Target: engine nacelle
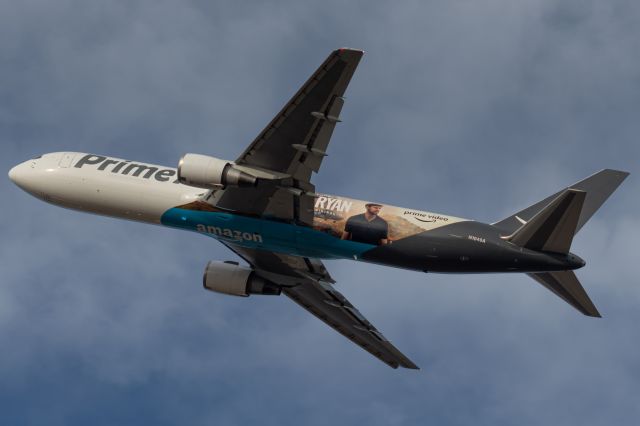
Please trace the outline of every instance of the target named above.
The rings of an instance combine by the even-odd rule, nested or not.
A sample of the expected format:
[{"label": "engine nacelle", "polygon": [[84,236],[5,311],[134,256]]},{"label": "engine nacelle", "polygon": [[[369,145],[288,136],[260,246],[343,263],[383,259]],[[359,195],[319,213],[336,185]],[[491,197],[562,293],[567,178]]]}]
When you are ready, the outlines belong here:
[{"label": "engine nacelle", "polygon": [[232,262],[210,261],[206,266],[203,278],[203,285],[205,289],[216,292],[231,295],[247,297],[251,294],[274,295],[279,295],[281,291],[280,287],[260,277],[250,268],[241,266],[236,262]]},{"label": "engine nacelle", "polygon": [[257,178],[234,167],[233,163],[228,161],[209,156],[187,153],[180,159],[178,167],[178,180],[182,183],[191,186],[208,189],[223,188],[227,186],[250,187],[255,186],[257,182]]}]

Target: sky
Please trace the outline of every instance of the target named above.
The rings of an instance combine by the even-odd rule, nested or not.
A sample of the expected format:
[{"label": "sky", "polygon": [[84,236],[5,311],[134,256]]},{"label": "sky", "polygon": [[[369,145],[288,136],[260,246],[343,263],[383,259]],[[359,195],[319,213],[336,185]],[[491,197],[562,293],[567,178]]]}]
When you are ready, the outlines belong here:
[{"label": "sky", "polygon": [[366,51],[348,90],[342,116],[320,173],[312,180],[319,191],[490,222],[497,221],[602,168],[617,168],[632,174],[575,238],[571,249],[588,262],[577,274],[604,318],[586,318],[525,275],[449,275],[425,274],[348,261],[326,261],[341,293],[422,370],[392,370],[283,297],[236,298],[203,291],[200,278],[207,261],[237,259],[217,241],[190,233],[65,210],[34,199],[5,178],[1,180],[0,261],[0,414],[3,424],[189,425],[322,425],[331,424],[408,425],[429,423],[452,425],[632,425],[640,416],[640,286],[638,278],[640,122],[640,4],[636,1],[471,0],[314,2],[144,1],[0,0],[0,164],[3,170],[44,152],[81,151],[171,166],[187,151],[234,160],[332,50],[348,46]]}]

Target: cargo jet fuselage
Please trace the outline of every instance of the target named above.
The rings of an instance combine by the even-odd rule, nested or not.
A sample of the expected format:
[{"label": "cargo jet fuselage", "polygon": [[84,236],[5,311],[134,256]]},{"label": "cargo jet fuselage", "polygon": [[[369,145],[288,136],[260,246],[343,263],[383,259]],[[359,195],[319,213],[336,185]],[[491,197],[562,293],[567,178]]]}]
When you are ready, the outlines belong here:
[{"label": "cargo jet fuselage", "polygon": [[[92,154],[61,152],[47,154],[19,165],[10,171],[10,177],[20,187],[36,197],[53,204],[94,213],[151,223],[192,231],[245,247],[319,259],[350,259],[427,272],[531,272],[575,269],[584,266],[584,261],[575,255],[538,252],[517,246],[505,239],[505,234],[492,225],[446,215],[332,195],[316,194],[314,202],[314,219],[312,227],[218,209],[201,199],[206,191],[179,183],[177,169]],[[367,206],[379,206],[379,211],[367,224],[367,217],[358,225],[358,239],[351,235],[343,236],[350,218],[367,214]],[[380,221],[382,239],[364,241],[372,222]]]},{"label": "cargo jet fuselage", "polygon": [[209,290],[238,296],[283,294],[393,368],[418,368],[374,327],[337,289],[321,259],[351,259],[420,271],[449,273],[524,272],[587,316],[600,315],[572,271],[586,264],[569,250],[573,237],[628,175],[625,171],[603,170],[491,225],[453,216],[318,193],[310,179],[320,168],[344,103],[343,95],[364,52],[350,48],[333,51],[284,107],[234,162],[197,154],[184,154],[177,169],[92,154],[72,152],[50,153],[15,166],[8,175],[21,188],[44,201],[72,209],[162,225],[192,231],[215,238],[245,260],[249,267],[232,261],[212,261],[206,266],[202,284]]}]

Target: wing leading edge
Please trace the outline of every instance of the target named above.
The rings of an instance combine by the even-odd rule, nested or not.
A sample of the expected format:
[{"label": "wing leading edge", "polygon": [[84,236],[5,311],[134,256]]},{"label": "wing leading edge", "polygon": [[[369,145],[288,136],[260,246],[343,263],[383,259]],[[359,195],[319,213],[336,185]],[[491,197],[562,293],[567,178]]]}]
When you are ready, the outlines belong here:
[{"label": "wing leading edge", "polygon": [[229,244],[225,244],[251,265],[257,274],[277,284],[282,285],[284,294],[337,331],[385,363],[393,368],[403,367],[410,369],[420,369],[403,354],[374,327],[348,300],[329,283],[333,281],[326,271],[322,262],[316,259],[304,258],[277,253],[250,249]]}]

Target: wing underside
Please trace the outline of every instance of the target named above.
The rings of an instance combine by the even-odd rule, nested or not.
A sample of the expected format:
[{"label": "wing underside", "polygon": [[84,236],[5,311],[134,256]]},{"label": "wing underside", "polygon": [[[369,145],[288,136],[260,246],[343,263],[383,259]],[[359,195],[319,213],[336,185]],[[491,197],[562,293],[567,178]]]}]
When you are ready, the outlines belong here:
[{"label": "wing underside", "polygon": [[418,367],[395,347],[340,293],[334,289],[331,285],[320,282],[306,282],[301,285],[284,289],[283,292],[290,298],[344,336],[393,368],[402,367],[412,369],[418,369]]},{"label": "wing underside", "polygon": [[320,261],[315,259],[297,257],[276,253],[250,249],[229,244],[225,244],[251,265],[257,274],[275,283],[283,286],[283,293],[298,304],[350,340],[393,368],[402,367],[412,369],[419,368],[403,354],[392,344],[339,292],[329,283],[333,281]]},{"label": "wing underside", "polygon": [[287,174],[298,180],[309,181],[312,171],[318,172],[336,123],[340,121],[339,116],[344,102],[343,95],[363,54],[362,50],[338,49],[330,54],[327,58],[283,108],[238,158],[235,164],[253,166]]},{"label": "wing underside", "polygon": [[239,211],[249,214],[263,215],[310,225],[313,219],[313,205],[315,188],[311,182],[311,174],[319,170],[335,127],[340,120],[339,116],[344,102],[343,95],[363,54],[362,50],[340,49],[331,53],[291,99],[238,158],[235,162],[238,168],[246,167],[262,171],[273,179],[263,179],[256,188],[229,188],[213,191],[208,198],[210,202],[220,208]]}]

